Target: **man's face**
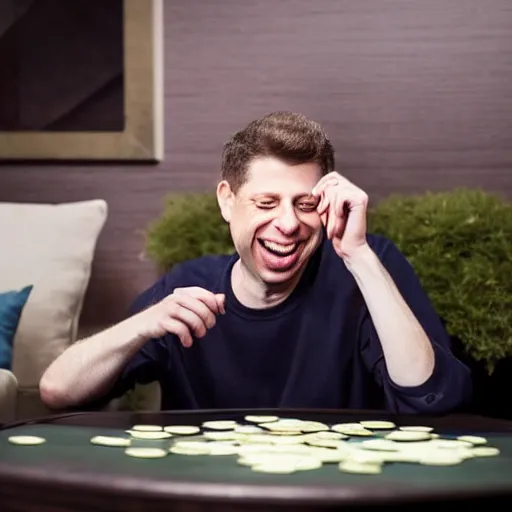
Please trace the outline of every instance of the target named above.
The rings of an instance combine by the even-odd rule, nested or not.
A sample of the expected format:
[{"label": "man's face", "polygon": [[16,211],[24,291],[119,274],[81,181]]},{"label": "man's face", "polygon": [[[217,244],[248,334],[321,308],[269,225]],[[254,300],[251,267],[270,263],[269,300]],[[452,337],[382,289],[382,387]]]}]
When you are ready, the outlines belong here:
[{"label": "man's face", "polygon": [[230,205],[223,209],[224,216],[229,223],[234,244],[243,264],[254,276],[267,285],[283,284],[294,279],[303,268],[322,240],[323,234],[321,219],[316,210],[317,200],[311,195],[311,191],[321,177],[321,169],[317,163],[309,163],[292,166],[274,158],[262,158],[253,161],[249,167],[247,181],[226,203]]}]

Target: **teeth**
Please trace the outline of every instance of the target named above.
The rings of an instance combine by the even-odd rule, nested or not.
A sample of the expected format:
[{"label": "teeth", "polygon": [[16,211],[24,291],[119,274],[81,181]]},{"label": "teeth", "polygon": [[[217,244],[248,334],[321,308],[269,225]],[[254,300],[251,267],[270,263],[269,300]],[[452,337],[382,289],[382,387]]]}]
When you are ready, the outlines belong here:
[{"label": "teeth", "polygon": [[278,244],[274,242],[267,241],[263,241],[264,246],[272,251],[284,254],[292,252],[296,248],[297,244],[293,243],[294,244],[284,245]]}]

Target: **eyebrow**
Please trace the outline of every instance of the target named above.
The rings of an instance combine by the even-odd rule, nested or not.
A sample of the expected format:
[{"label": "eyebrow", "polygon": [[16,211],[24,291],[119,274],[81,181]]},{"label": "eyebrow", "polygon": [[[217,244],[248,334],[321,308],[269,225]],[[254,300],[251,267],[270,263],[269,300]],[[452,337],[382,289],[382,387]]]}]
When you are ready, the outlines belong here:
[{"label": "eyebrow", "polygon": [[[269,197],[276,198],[280,198],[279,194],[278,194],[274,192],[261,192],[263,193],[258,193],[253,195],[252,197],[253,199],[258,198]],[[317,198],[311,193],[307,193],[303,194],[299,194],[292,199],[295,201],[299,199],[304,199],[317,200]]]}]

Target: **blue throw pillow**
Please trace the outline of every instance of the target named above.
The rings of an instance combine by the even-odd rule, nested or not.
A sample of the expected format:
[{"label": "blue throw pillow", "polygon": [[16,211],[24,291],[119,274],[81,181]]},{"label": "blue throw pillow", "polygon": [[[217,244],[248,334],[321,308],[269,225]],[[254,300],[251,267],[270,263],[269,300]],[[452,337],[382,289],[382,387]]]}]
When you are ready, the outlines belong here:
[{"label": "blue throw pillow", "polygon": [[21,314],[26,303],[33,286],[30,285],[18,291],[11,291],[0,293],[0,368],[4,369],[11,370],[13,347],[13,343],[19,322]]}]

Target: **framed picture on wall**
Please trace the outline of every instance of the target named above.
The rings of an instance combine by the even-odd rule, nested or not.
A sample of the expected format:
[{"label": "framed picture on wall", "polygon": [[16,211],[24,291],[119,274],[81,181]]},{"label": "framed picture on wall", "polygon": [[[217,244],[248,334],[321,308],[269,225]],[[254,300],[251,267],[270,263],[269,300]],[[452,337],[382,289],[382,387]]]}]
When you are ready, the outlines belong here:
[{"label": "framed picture on wall", "polygon": [[96,160],[159,161],[163,159],[163,0],[0,0],[0,60],[3,69],[0,75],[0,160]]}]

